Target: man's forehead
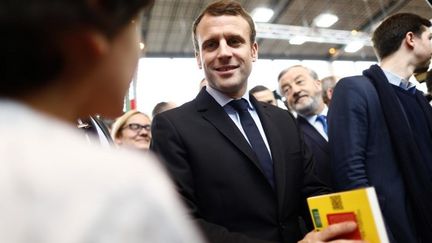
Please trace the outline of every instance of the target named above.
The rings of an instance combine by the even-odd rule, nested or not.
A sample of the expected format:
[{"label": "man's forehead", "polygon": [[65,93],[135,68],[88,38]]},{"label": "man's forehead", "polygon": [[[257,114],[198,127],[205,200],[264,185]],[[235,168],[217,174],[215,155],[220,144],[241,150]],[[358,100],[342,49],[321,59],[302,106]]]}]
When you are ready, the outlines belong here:
[{"label": "man's forehead", "polygon": [[295,80],[299,78],[310,76],[308,70],[307,70],[303,67],[292,67],[283,75],[282,79],[289,80]]},{"label": "man's forehead", "polygon": [[[250,29],[248,23],[244,18],[239,15],[228,15],[214,16],[207,14],[203,16],[203,17],[197,27],[196,32],[197,36],[206,35],[214,35],[223,33],[226,35],[250,35]],[[245,27],[240,29],[239,26]]]}]

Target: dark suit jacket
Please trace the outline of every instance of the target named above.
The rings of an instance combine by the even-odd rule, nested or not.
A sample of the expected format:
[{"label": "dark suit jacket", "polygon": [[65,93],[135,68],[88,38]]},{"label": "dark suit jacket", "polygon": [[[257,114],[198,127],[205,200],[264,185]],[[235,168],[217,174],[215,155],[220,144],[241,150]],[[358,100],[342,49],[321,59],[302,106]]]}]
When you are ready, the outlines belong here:
[{"label": "dark suit jacket", "polygon": [[282,242],[296,242],[301,237],[299,227],[299,217],[303,212],[306,196],[323,193],[329,191],[317,180],[313,170],[313,163],[311,155],[307,153],[294,119],[289,113],[276,107],[257,102],[251,95],[251,101],[258,113],[268,139],[274,166],[276,189],[272,188],[261,170],[258,160],[247,141],[239,130],[220,105],[203,89],[194,100],[175,109],[157,115],[153,121],[153,141],[150,149],[162,156],[178,187],[181,194],[210,241],[219,243],[230,242],[234,243],[275,241]]},{"label": "dark suit jacket", "polygon": [[325,184],[331,186],[331,175],[330,158],[330,154],[327,140],[304,118],[298,115],[297,120],[300,128],[303,133],[305,143],[312,153],[315,159],[315,169],[318,176]]},{"label": "dark suit jacket", "polygon": [[365,76],[355,76],[341,79],[335,88],[328,114],[329,128],[329,142],[334,188],[340,190],[344,190],[370,186],[375,187],[382,212],[388,229],[389,237],[392,242],[416,242],[412,225],[409,219],[411,214],[407,200],[407,195],[402,176],[394,156],[392,142],[389,135],[376,89]]}]

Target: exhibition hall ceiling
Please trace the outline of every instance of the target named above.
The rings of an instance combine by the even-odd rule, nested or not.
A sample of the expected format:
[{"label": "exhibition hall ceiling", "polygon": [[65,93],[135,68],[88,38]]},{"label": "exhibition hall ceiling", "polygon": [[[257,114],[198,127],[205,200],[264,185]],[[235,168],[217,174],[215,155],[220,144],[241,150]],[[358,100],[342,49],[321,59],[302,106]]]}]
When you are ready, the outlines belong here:
[{"label": "exhibition hall ceiling", "polygon": [[[432,19],[432,10],[424,0],[291,0],[241,0],[240,3],[250,12],[259,7],[266,7],[275,11],[268,23],[280,26],[296,26],[305,27],[306,32],[319,32],[321,29],[314,26],[314,19],[322,13],[331,13],[340,19],[328,29],[344,31],[348,33],[354,30],[370,34],[374,27],[386,16],[399,12],[412,12],[429,19]],[[212,1],[192,0],[156,0],[154,5],[143,24],[142,30],[145,44],[144,55],[148,57],[193,57],[194,53],[191,38],[191,29],[192,23],[202,9]],[[372,47],[366,45],[355,53],[349,53],[344,51],[345,44],[318,42],[307,41],[300,45],[293,45],[285,38],[272,39],[268,38],[256,38],[259,45],[259,57],[273,59],[308,59],[331,60],[376,60]]]}]

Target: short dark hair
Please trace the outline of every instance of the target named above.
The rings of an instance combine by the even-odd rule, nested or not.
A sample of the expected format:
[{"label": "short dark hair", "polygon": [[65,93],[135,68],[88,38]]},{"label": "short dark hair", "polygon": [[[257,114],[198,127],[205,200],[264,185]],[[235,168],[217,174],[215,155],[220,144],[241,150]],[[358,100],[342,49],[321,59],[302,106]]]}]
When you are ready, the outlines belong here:
[{"label": "short dark hair", "polygon": [[262,85],[258,85],[256,86],[251,89],[250,88],[249,94],[253,94],[259,92],[267,90],[271,91],[270,89]]},{"label": "short dark hair", "polygon": [[250,41],[252,45],[255,41],[256,31],[254,22],[252,18],[249,14],[238,2],[230,0],[222,0],[211,3],[207,6],[200,14],[193,23],[192,30],[192,36],[195,53],[199,52],[199,47],[197,39],[196,34],[197,27],[203,17],[207,14],[213,16],[220,16],[224,15],[239,16],[243,17],[248,23],[250,28]]},{"label": "short dark hair", "polygon": [[152,116],[154,117],[158,114],[168,110],[172,108],[173,108],[171,104],[173,103],[171,102],[160,102],[156,104],[152,111]]},{"label": "short dark hair", "polygon": [[415,14],[409,13],[398,13],[387,18],[383,21],[373,33],[372,40],[375,51],[377,55],[380,60],[384,58],[389,56],[397,51],[401,45],[402,41],[407,33],[410,32],[414,33],[416,36],[420,36],[426,29],[426,27],[430,27],[431,23],[429,20]]},{"label": "short dark hair", "polygon": [[64,33],[86,27],[98,30],[109,38],[111,38],[136,16],[143,8],[151,6],[154,0],[57,0],[53,1],[45,0],[16,0],[12,1],[0,1],[0,57],[3,61],[0,67],[0,96],[13,97],[19,96],[47,86],[58,77],[64,67],[64,58],[60,52],[59,40]]}]

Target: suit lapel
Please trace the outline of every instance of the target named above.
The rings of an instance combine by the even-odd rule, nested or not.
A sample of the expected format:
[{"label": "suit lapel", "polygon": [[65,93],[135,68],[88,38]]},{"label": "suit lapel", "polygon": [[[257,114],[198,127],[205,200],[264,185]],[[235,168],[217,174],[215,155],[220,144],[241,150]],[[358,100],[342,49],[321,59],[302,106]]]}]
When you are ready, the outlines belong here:
[{"label": "suit lapel", "polygon": [[224,109],[215,101],[213,97],[206,92],[203,88],[196,98],[197,111],[201,113],[204,119],[211,123],[214,127],[236,147],[250,159],[258,168],[262,172],[258,159],[249,144],[233,121],[229,117],[226,113]]},{"label": "suit lapel", "polygon": [[269,105],[268,104],[260,103],[252,96],[250,96],[250,100],[256,109],[266,135],[269,146],[271,151],[276,187],[278,201],[279,205],[284,205],[283,203],[286,186],[285,184],[286,180],[286,173],[285,175],[286,165],[282,153],[279,151],[282,151],[282,141],[280,138],[280,134],[277,129],[275,125],[273,124],[272,119],[277,119],[272,117],[271,113],[267,109]]},{"label": "suit lapel", "polygon": [[322,135],[317,131],[315,127],[314,127],[304,118],[300,116],[298,116],[297,119],[303,133],[310,138],[324,150],[322,151],[327,151],[328,149],[327,143],[328,145],[328,143]]}]

